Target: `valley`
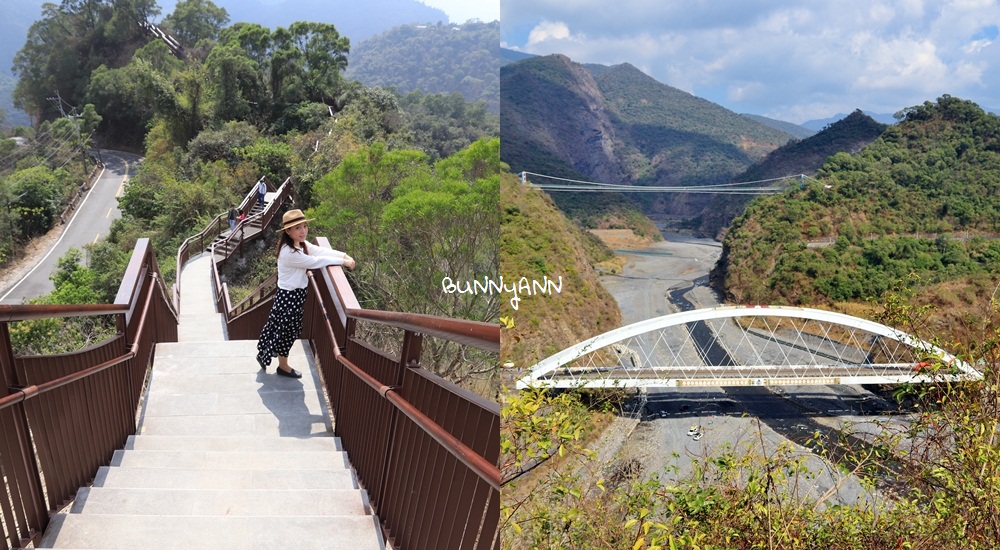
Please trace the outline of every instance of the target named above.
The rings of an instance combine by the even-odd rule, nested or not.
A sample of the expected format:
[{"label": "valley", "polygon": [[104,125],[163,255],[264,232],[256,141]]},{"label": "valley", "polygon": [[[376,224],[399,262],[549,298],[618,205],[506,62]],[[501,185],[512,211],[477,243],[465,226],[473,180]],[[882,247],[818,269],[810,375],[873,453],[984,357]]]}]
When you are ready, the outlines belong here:
[{"label": "valley", "polygon": [[[656,475],[667,481],[692,475],[697,464],[732,450],[750,449],[771,454],[781,445],[791,445],[793,455],[802,459],[813,476],[798,481],[796,496],[818,500],[822,494],[830,504],[858,504],[873,498],[858,478],[843,476],[827,459],[820,457],[820,443],[837,456],[843,453],[836,450],[844,430],[876,433],[886,423],[899,422],[900,418],[877,414],[891,408],[889,404],[860,386],[788,386],[779,388],[755,387],[705,388],[691,387],[648,389],[635,418],[618,423],[631,429],[627,437],[612,435],[602,440],[601,446],[620,446],[617,450],[603,448],[600,454],[607,462],[602,473],[609,480],[629,475],[645,478]],[[600,280],[616,300],[622,313],[622,325],[686,310],[708,308],[725,305],[707,285],[708,273],[720,255],[721,245],[715,241],[664,232],[664,241],[640,249],[615,251],[625,258],[622,274],[604,275]],[[881,478],[876,485],[881,489],[890,489],[892,484]],[[853,446],[864,446],[862,439],[848,438]],[[688,432],[696,427],[701,436],[696,439]]]}]

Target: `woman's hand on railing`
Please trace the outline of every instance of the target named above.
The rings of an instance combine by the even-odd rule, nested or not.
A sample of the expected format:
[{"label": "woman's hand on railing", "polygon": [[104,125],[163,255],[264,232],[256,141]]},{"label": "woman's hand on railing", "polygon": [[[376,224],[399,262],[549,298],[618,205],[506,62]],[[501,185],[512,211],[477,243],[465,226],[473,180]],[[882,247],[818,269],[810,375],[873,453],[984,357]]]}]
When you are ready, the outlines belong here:
[{"label": "woman's hand on railing", "polygon": [[351,270],[352,270],[356,267],[356,263],[354,259],[350,256],[345,254],[344,259],[343,267],[345,267]]}]

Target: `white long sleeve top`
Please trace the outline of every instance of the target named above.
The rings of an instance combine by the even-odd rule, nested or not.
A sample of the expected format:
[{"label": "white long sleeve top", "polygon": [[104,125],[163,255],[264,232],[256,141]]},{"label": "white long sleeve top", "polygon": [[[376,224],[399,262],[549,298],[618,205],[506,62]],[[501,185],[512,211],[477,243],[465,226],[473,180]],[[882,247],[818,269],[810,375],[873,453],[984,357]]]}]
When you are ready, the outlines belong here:
[{"label": "white long sleeve top", "polygon": [[308,283],[307,270],[334,265],[343,265],[346,253],[314,244],[308,243],[308,254],[301,250],[287,245],[282,246],[277,260],[278,287],[285,290],[294,290],[306,287]]}]

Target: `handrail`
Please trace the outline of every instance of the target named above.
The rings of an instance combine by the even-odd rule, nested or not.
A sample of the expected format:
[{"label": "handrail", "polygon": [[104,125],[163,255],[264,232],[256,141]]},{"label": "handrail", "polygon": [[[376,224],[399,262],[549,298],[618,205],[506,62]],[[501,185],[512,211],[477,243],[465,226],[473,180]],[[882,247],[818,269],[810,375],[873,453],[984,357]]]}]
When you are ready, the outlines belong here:
[{"label": "handrail", "polygon": [[[397,393],[396,388],[383,384],[365,372],[341,354],[338,345],[333,345],[333,353],[335,358],[361,380],[375,390],[384,398],[388,400],[428,433],[453,455],[496,489],[500,490],[500,473],[497,465],[491,464],[475,451],[456,438]],[[323,304],[319,303],[318,307],[322,309],[325,327],[331,341],[336,342],[336,338]],[[390,318],[395,316],[374,315],[393,312],[385,312],[361,310],[369,319]],[[395,327],[410,330],[407,326],[416,326],[420,324],[407,321],[391,323]],[[314,292],[319,292],[318,286],[310,272],[309,280]],[[499,327],[497,327],[497,336],[499,344]],[[418,316],[428,318],[431,316]],[[408,316],[416,314],[404,314]],[[491,326],[485,323],[481,324]]]},{"label": "handrail", "polygon": [[[361,308],[342,266],[332,266],[307,273],[310,285],[301,337],[310,341],[313,358],[320,371],[336,422],[335,430],[351,460],[384,529],[398,540],[412,541],[414,549],[467,546],[459,541],[476,540],[475,548],[496,544],[501,473],[495,462],[499,452],[499,405],[423,369],[419,364],[424,334],[462,345],[499,353],[500,325],[418,314],[375,311]],[[273,296],[276,278],[272,277],[234,308],[226,284],[222,283],[213,257],[216,306],[224,316],[229,339],[256,339],[267,316],[266,300]],[[404,331],[399,357],[394,357],[354,336],[357,322],[374,323]],[[464,480],[445,502],[437,502],[437,497],[425,487],[410,486],[416,478],[426,478],[422,483],[448,483],[451,474]],[[445,520],[456,522],[436,532],[424,528]],[[316,237],[317,245],[331,247],[325,237]],[[464,520],[454,516],[456,505],[465,515]],[[435,473],[424,477],[430,467]]]},{"label": "handrail", "polygon": [[[265,209],[253,216],[239,223],[226,239],[220,242],[211,244],[210,252],[214,258],[222,255],[216,253],[216,248],[220,247],[226,252],[222,262],[230,257],[237,247],[229,248],[229,244],[237,234],[237,228],[239,231],[240,246],[245,238],[243,225],[252,221],[252,225],[260,227],[261,231],[270,224],[277,210],[291,195],[291,179],[287,178],[275,192],[275,195]],[[233,310],[228,291],[221,279],[218,269],[218,262],[212,261],[212,275],[214,282],[214,295],[217,311],[226,315],[227,322]],[[253,201],[256,202],[256,194],[254,193]]]},{"label": "handrail", "polygon": [[[44,394],[55,389],[89,377],[110,367],[124,362],[135,357],[138,353],[138,349],[145,327],[150,302],[158,285],[152,283],[148,290],[136,335],[128,353],[84,370],[41,384],[22,387],[11,388],[18,392],[0,399],[0,410],[13,405]],[[98,312],[106,314],[117,313],[126,313],[130,308],[112,304],[84,305],[82,313],[79,306],[62,305],[34,306],[15,305],[9,306],[0,306],[0,308],[43,308],[47,310],[36,315],[26,314],[19,318],[0,319],[2,321],[37,319],[57,317],[83,316],[92,315]],[[158,276],[153,273],[154,283]]]},{"label": "handrail", "polygon": [[[136,430],[136,414],[156,343],[177,340],[177,316],[157,266],[155,256],[147,238],[138,239],[113,304],[0,306],[0,460],[4,467],[3,488],[0,492],[0,512],[4,513],[0,548],[17,548],[38,543],[54,512],[64,506],[96,473]],[[100,342],[69,353],[35,356],[16,356],[11,346],[9,323],[18,321],[99,315],[112,317],[117,327],[116,333]]]},{"label": "handrail", "polygon": [[0,305],[0,322],[11,322],[59,317],[74,317],[98,315],[107,315],[127,312],[129,307],[119,304],[95,304],[73,305],[46,304],[42,305],[12,304],[10,305]]},{"label": "handrail", "polygon": [[501,333],[499,325],[481,322],[438,317],[421,314],[383,311],[362,309],[348,309],[347,313],[349,317],[357,319],[374,321],[384,325],[442,338],[488,351],[500,352],[500,337]]}]

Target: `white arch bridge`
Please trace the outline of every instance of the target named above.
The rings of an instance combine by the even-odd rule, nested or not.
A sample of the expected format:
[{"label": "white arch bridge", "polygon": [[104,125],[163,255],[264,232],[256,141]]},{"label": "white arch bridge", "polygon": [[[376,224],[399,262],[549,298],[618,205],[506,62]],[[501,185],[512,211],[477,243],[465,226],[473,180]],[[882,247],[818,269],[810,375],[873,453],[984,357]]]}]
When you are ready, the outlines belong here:
[{"label": "white arch bridge", "polygon": [[883,324],[843,314],[807,308],[779,306],[728,306],[680,312],[631,324],[580,342],[539,362],[517,384],[517,388],[536,387],[576,388],[628,387],[814,385],[863,384],[973,380],[982,378],[981,372],[941,348]]}]

